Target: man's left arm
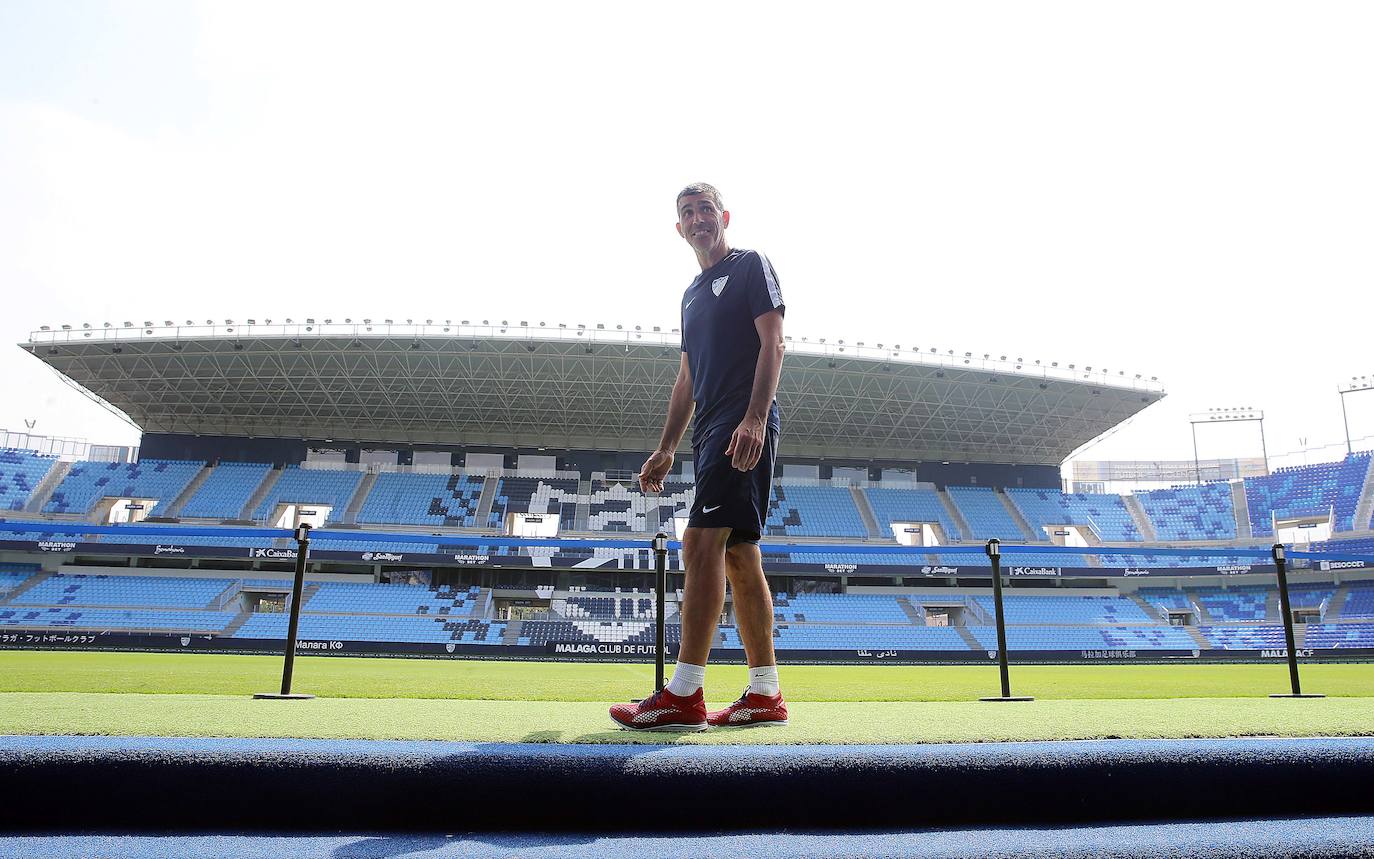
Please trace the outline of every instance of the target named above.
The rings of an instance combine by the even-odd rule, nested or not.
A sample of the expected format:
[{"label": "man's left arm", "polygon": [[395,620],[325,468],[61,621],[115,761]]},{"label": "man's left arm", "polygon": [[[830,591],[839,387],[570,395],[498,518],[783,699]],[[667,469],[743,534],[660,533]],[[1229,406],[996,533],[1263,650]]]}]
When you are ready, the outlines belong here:
[{"label": "man's left arm", "polygon": [[751,471],[759,462],[765,441],[767,419],[777,390],[784,353],[783,312],[780,307],[755,317],[754,322],[760,341],[760,348],[756,365],[750,401],[745,417],[733,434],[726,454],[732,456],[732,466],[742,471]]}]

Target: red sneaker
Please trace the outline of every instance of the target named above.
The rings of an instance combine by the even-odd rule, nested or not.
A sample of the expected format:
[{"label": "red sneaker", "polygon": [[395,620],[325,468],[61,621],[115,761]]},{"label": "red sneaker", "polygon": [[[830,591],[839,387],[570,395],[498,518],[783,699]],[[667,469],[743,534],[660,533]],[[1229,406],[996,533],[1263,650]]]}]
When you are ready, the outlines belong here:
[{"label": "red sneaker", "polygon": [[622,728],[632,730],[692,732],[707,730],[707,716],[702,689],[698,689],[692,696],[678,697],[665,688],[638,703],[618,704],[610,708],[610,717]]},{"label": "red sneaker", "polygon": [[788,722],[788,711],[781,695],[767,696],[750,692],[747,687],[740,699],[725,709],[708,713],[707,720],[712,728],[736,728],[766,726],[786,726]]}]

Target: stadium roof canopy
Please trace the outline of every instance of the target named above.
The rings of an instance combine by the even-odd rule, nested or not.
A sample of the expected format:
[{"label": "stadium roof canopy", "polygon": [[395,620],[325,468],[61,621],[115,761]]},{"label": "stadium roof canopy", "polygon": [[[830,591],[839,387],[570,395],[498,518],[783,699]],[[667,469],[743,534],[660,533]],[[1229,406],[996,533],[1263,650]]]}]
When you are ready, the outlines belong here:
[{"label": "stadium roof canopy", "polygon": [[[85,392],[123,415],[144,432],[320,439],[359,442],[649,451],[657,445],[680,356],[677,332],[578,326],[292,322],[272,323],[42,329],[21,346]],[[785,427],[780,453],[788,456],[1058,465],[1075,450],[1165,396],[1157,381],[1102,368],[1045,366],[1008,357],[790,338],[778,394]]]}]

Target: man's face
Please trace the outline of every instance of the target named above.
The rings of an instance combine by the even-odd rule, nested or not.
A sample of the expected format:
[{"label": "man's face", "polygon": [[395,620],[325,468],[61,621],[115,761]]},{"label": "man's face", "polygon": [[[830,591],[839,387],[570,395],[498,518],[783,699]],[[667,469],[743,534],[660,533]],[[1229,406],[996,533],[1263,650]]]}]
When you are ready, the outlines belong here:
[{"label": "man's face", "polygon": [[719,209],[711,197],[703,194],[682,196],[678,201],[678,215],[677,232],[698,252],[702,252],[724,242],[724,232],[729,223],[729,212]]}]

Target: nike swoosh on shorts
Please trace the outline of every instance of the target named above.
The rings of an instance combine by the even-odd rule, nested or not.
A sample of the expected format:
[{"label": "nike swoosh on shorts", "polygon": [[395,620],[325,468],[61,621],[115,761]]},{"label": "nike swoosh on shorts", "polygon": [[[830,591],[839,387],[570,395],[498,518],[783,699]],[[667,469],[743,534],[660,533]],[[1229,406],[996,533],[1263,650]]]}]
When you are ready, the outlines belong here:
[{"label": "nike swoosh on shorts", "polygon": [[702,511],[704,513],[709,513],[714,511],[720,509],[721,505],[717,505],[713,507],[704,507]]}]

